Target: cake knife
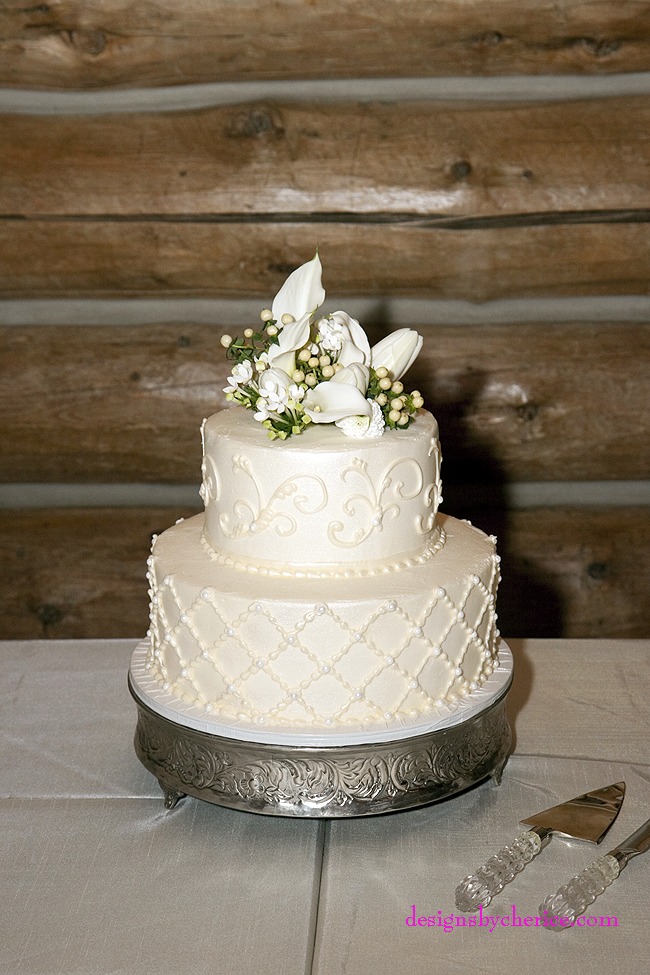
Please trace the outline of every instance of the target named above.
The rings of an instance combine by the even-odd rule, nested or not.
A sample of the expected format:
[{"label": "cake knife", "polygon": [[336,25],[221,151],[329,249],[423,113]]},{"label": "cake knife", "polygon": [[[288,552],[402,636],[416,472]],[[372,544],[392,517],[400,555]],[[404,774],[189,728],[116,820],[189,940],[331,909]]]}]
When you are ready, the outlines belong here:
[{"label": "cake knife", "polygon": [[495,895],[501,891],[549,842],[553,833],[568,838],[582,839],[595,843],[601,842],[620,810],[625,794],[625,783],[621,781],[576,797],[565,803],[551,807],[520,822],[533,828],[518,835],[511,846],[504,847],[473,874],[465,878],[456,889],[455,903],[458,909],[465,912],[471,912],[487,906]]},{"label": "cake knife", "polygon": [[642,826],[607,854],[597,860],[558,890],[556,894],[546,898],[539,909],[540,917],[544,918],[544,926],[556,930],[561,930],[572,925],[574,921],[620,874],[631,858],[648,851],[650,847],[650,818]]}]

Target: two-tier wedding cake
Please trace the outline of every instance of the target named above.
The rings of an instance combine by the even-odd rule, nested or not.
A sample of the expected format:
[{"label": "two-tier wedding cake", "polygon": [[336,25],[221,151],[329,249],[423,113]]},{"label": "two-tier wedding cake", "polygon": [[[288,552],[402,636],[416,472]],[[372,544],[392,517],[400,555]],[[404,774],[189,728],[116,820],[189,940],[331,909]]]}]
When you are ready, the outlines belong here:
[{"label": "two-tier wedding cake", "polygon": [[266,739],[287,734],[324,740],[345,734],[399,734],[431,724],[478,696],[499,662],[495,606],[500,567],[494,540],[469,524],[438,513],[441,489],[438,426],[418,391],[407,392],[401,380],[420,350],[422,339],[411,329],[400,329],[371,348],[362,326],[344,312],[322,313],[321,267],[318,256],[289,276],[257,330],[222,339],[232,366],[226,393],[232,405],[203,421],[202,514],[177,523],[155,539],[149,561],[151,626],[141,660],[142,683],[170,713],[233,737]]}]

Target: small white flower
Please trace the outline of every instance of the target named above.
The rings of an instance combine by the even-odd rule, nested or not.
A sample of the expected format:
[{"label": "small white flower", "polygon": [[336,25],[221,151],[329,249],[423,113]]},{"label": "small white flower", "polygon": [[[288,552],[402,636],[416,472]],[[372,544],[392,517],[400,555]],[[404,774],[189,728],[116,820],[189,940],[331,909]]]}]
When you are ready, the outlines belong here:
[{"label": "small white flower", "polygon": [[294,383],[289,387],[288,394],[289,392],[289,398],[295,402],[300,402],[304,396],[306,390],[302,387]]},{"label": "small white flower", "polygon": [[338,311],[321,319],[318,323],[318,330],[321,348],[330,354],[344,367],[356,363],[369,367],[371,355],[369,343],[365,331],[358,322],[343,311]]},{"label": "small white flower", "polygon": [[336,325],[332,319],[324,318],[318,322],[318,329],[320,337],[320,344],[323,350],[330,352],[339,352],[343,343],[343,337],[342,330]]},{"label": "small white flower", "polygon": [[372,411],[372,417],[364,416],[349,416],[336,421],[335,425],[348,437],[357,438],[374,438],[382,436],[384,432],[385,424],[383,413],[379,404],[374,401],[368,400],[371,405]]},{"label": "small white flower", "polygon": [[246,360],[233,366],[232,375],[228,377],[228,386],[224,387],[224,392],[236,392],[240,386],[248,385],[252,379],[253,375],[253,369],[250,361]]},{"label": "small white flower", "polygon": [[[293,384],[289,376],[280,369],[273,368],[262,372],[259,381],[259,392],[258,409],[281,414],[285,411],[290,394],[290,388]],[[266,401],[261,404],[260,400]]]},{"label": "small white flower", "polygon": [[256,412],[253,415],[255,420],[262,422],[269,419],[270,415],[267,403],[265,399],[261,398],[257,402]]}]

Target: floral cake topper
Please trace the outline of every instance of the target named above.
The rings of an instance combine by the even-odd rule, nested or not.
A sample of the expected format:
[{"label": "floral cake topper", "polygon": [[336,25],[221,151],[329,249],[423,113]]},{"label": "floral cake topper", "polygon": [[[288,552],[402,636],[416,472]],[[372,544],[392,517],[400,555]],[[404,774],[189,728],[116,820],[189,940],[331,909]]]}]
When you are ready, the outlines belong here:
[{"label": "floral cake topper", "polygon": [[309,424],[334,423],[348,437],[379,437],[386,429],[406,429],[424,400],[417,390],[406,393],[401,379],[418,355],[422,345],[422,337],[413,329],[403,328],[392,333],[371,348],[361,324],[343,311],[320,315],[319,310],[326,297],[321,282],[322,268],[318,253],[314,258],[294,271],[287,279],[273,301],[271,308],[261,311],[261,330],[245,329],[242,337],[222,336],[221,341],[233,366],[225,388],[226,398],[254,411],[254,417],[266,428],[271,439],[283,439],[302,432]]}]

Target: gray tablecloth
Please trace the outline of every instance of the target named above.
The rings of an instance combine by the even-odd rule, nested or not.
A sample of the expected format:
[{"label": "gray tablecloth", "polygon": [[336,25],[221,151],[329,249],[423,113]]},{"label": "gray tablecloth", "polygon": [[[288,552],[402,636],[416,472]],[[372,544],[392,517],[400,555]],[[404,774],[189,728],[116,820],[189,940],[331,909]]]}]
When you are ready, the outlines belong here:
[{"label": "gray tablecloth", "polygon": [[[650,947],[647,899],[650,856],[637,858],[587,913],[616,919],[617,926],[576,928],[557,934],[523,925],[456,926],[453,892],[458,881],[516,835],[520,817],[587,790],[624,778],[628,789],[622,812],[601,847],[557,840],[491,904],[488,915],[535,916],[542,898],[650,817],[650,641],[509,641],[515,654],[515,683],[508,702],[516,743],[500,788],[490,781],[438,805],[382,817],[324,822],[258,817],[187,799],[170,812],[164,809],[157,783],[138,763],[131,744],[137,716],[125,680],[135,641],[0,642],[0,972],[18,975],[58,975],[163,972],[175,975],[314,972],[319,975],[496,972],[592,973],[645,971]],[[406,925],[414,911],[437,921],[431,926]]]}]

